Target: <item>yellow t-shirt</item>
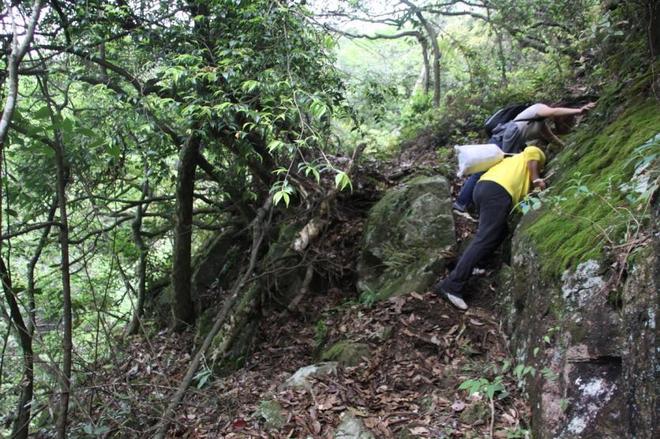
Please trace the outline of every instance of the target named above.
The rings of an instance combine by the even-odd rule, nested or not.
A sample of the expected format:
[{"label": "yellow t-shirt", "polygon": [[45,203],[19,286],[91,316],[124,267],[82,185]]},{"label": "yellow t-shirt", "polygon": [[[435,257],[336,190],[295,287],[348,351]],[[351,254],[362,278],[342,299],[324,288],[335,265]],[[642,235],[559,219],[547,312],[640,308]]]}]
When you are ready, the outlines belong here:
[{"label": "yellow t-shirt", "polygon": [[530,178],[530,173],[526,163],[533,160],[539,162],[539,171],[542,169],[545,162],[545,156],[542,150],[534,146],[528,146],[521,153],[506,158],[499,163],[488,170],[480,179],[480,181],[492,181],[497,183],[503,187],[512,196],[512,202],[514,206],[528,194],[531,183]]}]

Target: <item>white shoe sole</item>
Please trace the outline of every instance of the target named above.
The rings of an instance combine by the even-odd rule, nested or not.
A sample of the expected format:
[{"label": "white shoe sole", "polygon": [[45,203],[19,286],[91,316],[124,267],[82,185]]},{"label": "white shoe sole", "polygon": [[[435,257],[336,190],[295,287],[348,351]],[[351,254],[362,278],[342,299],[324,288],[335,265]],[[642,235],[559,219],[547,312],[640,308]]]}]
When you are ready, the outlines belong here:
[{"label": "white shoe sole", "polygon": [[468,309],[467,305],[463,299],[457,296],[450,293],[445,293],[445,298],[454,306],[459,309],[464,311]]},{"label": "white shoe sole", "polygon": [[465,218],[470,220],[474,222],[478,222],[478,219],[473,218],[468,212],[465,212],[454,209],[453,212],[457,215]]}]

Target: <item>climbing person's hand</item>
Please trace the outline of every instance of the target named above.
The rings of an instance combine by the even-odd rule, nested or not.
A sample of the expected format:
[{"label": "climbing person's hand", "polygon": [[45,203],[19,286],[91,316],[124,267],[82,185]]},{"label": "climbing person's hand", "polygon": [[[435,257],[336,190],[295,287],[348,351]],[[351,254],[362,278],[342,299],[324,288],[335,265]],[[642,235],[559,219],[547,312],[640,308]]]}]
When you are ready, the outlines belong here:
[{"label": "climbing person's hand", "polygon": [[547,186],[543,178],[538,178],[534,180],[533,180],[532,184],[533,182],[534,187],[538,188],[541,190],[545,190]]},{"label": "climbing person's hand", "polygon": [[593,102],[589,102],[580,108],[580,113],[582,114],[587,112],[594,108],[596,104]]}]

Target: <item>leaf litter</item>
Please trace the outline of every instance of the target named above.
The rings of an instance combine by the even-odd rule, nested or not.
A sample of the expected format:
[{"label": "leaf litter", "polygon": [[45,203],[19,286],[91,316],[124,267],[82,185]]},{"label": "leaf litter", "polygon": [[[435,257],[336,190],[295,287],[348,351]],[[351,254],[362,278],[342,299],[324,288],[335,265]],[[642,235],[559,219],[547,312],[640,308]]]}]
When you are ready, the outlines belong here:
[{"label": "leaf litter", "polygon": [[[214,376],[202,389],[190,388],[170,432],[171,437],[194,438],[332,438],[344,412],[353,413],[377,437],[487,437],[488,421],[465,423],[461,421],[461,413],[478,402],[457,387],[466,379],[493,378],[508,356],[505,337],[499,332],[499,322],[485,309],[477,308],[461,314],[431,293],[415,293],[376,303],[369,308],[354,302],[342,302],[338,296],[328,303],[328,297],[312,297],[306,305],[308,313],[290,316],[286,325],[276,316],[263,320],[260,329],[261,339],[253,354],[242,368],[224,377]],[[181,354],[191,342],[190,335],[177,336],[161,333],[150,340],[151,352],[143,340],[134,339],[127,347],[127,361],[118,368],[106,370],[104,391],[96,394],[92,419],[124,437],[143,437],[160,414],[163,398],[170,394],[185,373],[189,356]],[[316,378],[310,389],[282,389],[281,384],[299,368],[319,362],[319,351],[342,339],[369,345],[370,355],[353,367],[339,367],[337,374]],[[505,375],[505,386],[510,395],[495,402],[495,431],[505,438],[507,429],[523,426],[529,415],[529,409],[514,380]],[[276,429],[265,425],[263,418],[257,415],[260,401],[276,400],[282,408],[284,425]],[[329,327],[321,347],[315,330],[316,322],[323,320]],[[320,310],[314,322],[311,318],[314,309]],[[116,394],[124,395],[120,403]]]},{"label": "leaf litter", "polygon": [[[193,438],[333,438],[342,414],[351,412],[378,438],[455,438],[488,437],[488,419],[466,419],[461,416],[485,398],[457,389],[466,380],[502,376],[507,395],[494,401],[495,419],[494,437],[508,437],[510,431],[526,427],[531,412],[517,382],[509,374],[501,374],[502,364],[511,361],[505,336],[494,311],[492,270],[471,284],[476,291],[469,299],[472,306],[466,313],[459,312],[430,292],[415,292],[366,306],[345,298],[356,294],[331,287],[325,294],[306,297],[297,313],[287,315],[285,323],[278,312],[264,318],[260,324],[256,346],[241,368],[223,376],[214,375],[209,368],[198,372],[198,376],[207,375],[202,385],[189,388],[169,432],[170,437]],[[159,417],[167,398],[183,378],[194,347],[193,334],[174,335],[162,331],[149,338],[133,338],[106,367],[99,366],[92,385],[80,392],[81,405],[90,408],[84,417],[76,411],[77,428],[86,425],[103,426],[107,432],[105,437],[148,437]],[[367,345],[370,353],[354,367],[340,366],[336,374],[317,378],[309,389],[282,388],[281,384],[300,368],[319,362],[321,353],[336,342],[346,340]],[[318,251],[336,261],[353,260],[364,220],[348,212],[349,220],[332,223]],[[257,409],[264,400],[276,401],[282,409],[283,426],[267,426]],[[462,217],[455,217],[458,246],[475,231],[475,223]],[[318,326],[327,328],[320,334]]]}]

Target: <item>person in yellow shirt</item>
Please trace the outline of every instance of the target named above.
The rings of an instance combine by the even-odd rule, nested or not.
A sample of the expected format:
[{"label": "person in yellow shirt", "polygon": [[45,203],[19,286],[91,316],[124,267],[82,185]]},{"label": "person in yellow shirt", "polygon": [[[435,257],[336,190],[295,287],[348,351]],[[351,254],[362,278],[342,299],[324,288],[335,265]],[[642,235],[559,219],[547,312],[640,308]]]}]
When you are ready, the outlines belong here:
[{"label": "person in yellow shirt", "polygon": [[462,255],[453,271],[443,280],[436,283],[433,288],[434,292],[447,300],[458,309],[465,310],[469,308],[463,299],[462,292],[477,263],[496,249],[507,236],[507,216],[514,206],[529,193],[531,187],[545,189],[546,185],[540,174],[545,162],[545,156],[542,150],[534,146],[528,146],[522,152],[506,159],[489,169],[479,180],[474,191],[473,200],[480,212],[478,229],[475,236],[468,247]]}]

